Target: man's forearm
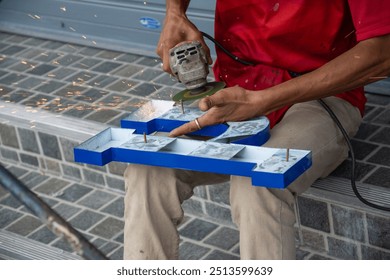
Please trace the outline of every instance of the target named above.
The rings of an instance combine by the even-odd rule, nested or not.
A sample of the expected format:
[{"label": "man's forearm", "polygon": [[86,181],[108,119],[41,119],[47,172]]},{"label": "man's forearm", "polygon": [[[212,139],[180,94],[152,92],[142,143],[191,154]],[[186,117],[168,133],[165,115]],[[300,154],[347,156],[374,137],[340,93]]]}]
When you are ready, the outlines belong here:
[{"label": "man's forearm", "polygon": [[306,101],[313,100],[341,93],[370,83],[388,77],[390,73],[390,35],[374,38],[363,41],[350,50],[314,71],[279,85],[266,90],[270,94],[262,94],[259,101],[260,103],[265,102],[261,107],[270,109],[264,113],[268,113],[284,106]]}]

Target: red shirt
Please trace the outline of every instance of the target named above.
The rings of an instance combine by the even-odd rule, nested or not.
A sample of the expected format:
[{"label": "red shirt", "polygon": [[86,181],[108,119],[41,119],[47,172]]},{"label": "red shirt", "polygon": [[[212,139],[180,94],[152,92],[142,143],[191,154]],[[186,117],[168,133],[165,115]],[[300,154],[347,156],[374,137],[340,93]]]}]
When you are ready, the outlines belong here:
[{"label": "red shirt", "polygon": [[[291,79],[289,71],[300,73],[309,72],[319,67],[353,47],[359,41],[390,33],[390,1],[386,0],[314,0],[219,0],[216,7],[215,24],[215,38],[227,49],[239,58],[255,63],[255,66],[246,66],[233,60],[217,48],[218,57],[214,66],[215,79],[226,81],[228,87],[238,85],[244,88],[252,90],[260,90]],[[336,95],[346,100],[359,109],[363,115],[366,99],[362,87],[354,90]],[[282,118],[288,107],[284,107],[268,115],[272,127]]]}]

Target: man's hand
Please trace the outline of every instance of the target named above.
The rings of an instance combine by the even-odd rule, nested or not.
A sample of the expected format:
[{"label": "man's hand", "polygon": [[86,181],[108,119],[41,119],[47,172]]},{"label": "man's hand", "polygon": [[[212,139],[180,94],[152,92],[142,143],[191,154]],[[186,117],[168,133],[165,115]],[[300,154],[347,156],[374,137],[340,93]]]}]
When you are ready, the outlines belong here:
[{"label": "man's hand", "polygon": [[156,52],[160,57],[163,63],[162,67],[165,72],[172,73],[169,64],[169,50],[174,47],[180,43],[188,41],[199,41],[202,45],[205,51],[208,63],[212,65],[212,60],[210,55],[210,51],[204,40],[202,35],[195,25],[189,20],[185,14],[167,13],[164,24],[157,47]]},{"label": "man's hand", "polygon": [[203,111],[207,112],[197,119],[198,125],[195,120],[187,123],[173,130],[168,136],[176,137],[190,133],[199,130],[198,123],[201,128],[212,125],[219,124],[231,121],[244,121],[261,115],[261,108],[259,105],[259,99],[262,95],[260,91],[256,92],[246,90],[236,85],[235,87],[227,88],[221,90],[211,96],[201,99],[199,103],[199,108]]}]

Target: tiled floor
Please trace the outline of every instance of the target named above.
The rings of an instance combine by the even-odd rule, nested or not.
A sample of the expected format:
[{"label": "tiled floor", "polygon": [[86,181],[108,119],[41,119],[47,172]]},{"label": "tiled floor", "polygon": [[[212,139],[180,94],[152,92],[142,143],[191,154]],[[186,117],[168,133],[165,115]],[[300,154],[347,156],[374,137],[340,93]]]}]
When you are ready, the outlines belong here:
[{"label": "tiled floor", "polygon": [[[158,59],[130,54],[75,45],[4,33],[0,33],[0,101],[21,104],[33,110],[37,108],[72,117],[100,122],[113,126],[119,126],[119,120],[150,99],[159,99],[170,100],[172,95],[183,88],[160,69],[160,63]],[[121,194],[114,191],[98,191],[74,181],[40,173],[30,168],[10,162],[3,162],[13,173],[32,189],[40,194],[53,208],[61,213],[76,228],[82,232],[100,249],[112,259],[121,259],[123,250],[123,203]],[[357,165],[358,181],[381,187],[390,188],[390,96],[367,94],[369,101],[364,122],[353,142],[358,160]],[[232,224],[222,224],[217,221],[189,215],[180,227],[181,242],[180,253],[181,259],[237,259],[239,255],[238,232]],[[27,209],[0,187],[0,230],[11,232],[70,252],[69,245],[54,235],[35,218],[29,214]],[[332,175],[338,177],[349,177],[349,164],[347,160]],[[298,250],[298,259],[317,259],[322,257],[303,250]]]}]

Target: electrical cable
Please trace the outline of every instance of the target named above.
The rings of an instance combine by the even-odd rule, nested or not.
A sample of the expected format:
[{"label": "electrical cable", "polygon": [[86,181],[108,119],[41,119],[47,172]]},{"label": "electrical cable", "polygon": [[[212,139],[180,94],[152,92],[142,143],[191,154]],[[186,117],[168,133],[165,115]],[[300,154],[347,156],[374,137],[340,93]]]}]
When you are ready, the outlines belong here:
[{"label": "electrical cable", "polygon": [[[352,144],[351,143],[350,138],[348,134],[336,115],[330,107],[321,99],[317,100],[328,113],[334,121],[338,127],[342,134],[348,146],[351,160],[351,173],[350,180],[352,189],[356,197],[363,203],[373,208],[384,211],[390,211],[390,207],[379,205],[371,202],[365,199],[359,192],[356,185],[356,159]],[[239,62],[247,66],[251,66],[255,65],[254,63],[241,59],[233,54],[225,48],[211,36],[205,32],[201,32],[202,35],[207,38],[211,41],[218,47],[227,55],[234,60]],[[299,74],[292,72],[294,78],[300,75]]]}]

